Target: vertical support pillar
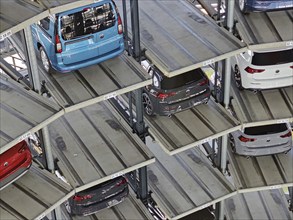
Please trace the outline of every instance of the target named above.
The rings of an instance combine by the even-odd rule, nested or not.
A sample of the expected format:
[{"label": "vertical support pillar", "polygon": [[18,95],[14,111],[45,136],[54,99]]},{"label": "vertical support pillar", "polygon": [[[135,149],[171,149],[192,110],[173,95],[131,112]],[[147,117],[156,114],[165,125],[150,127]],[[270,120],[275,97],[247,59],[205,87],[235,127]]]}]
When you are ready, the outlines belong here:
[{"label": "vertical support pillar", "polygon": [[130,0],[131,12],[131,18],[132,36],[133,53],[133,57],[139,62],[140,62],[141,53],[140,46],[140,38],[139,19],[139,13],[138,4],[138,0]]},{"label": "vertical support pillar", "polygon": [[[38,93],[40,93],[41,87],[38,69],[38,65],[37,63],[36,56],[33,44],[32,36],[30,26],[29,26],[24,29],[25,41],[25,47],[27,62],[28,71],[32,73],[31,74],[32,78],[31,78],[34,90]],[[48,170],[53,172],[54,170],[54,164],[49,135],[48,128],[44,127],[41,132],[43,137],[44,142],[44,146],[46,158],[47,165]]]},{"label": "vertical support pillar", "polygon": [[127,15],[126,4],[126,0],[122,0],[123,14],[123,18],[124,34],[124,40],[125,48],[128,53],[128,55],[130,55],[129,50],[129,43],[128,30]]},{"label": "vertical support pillar", "polygon": [[148,196],[148,192],[147,175],[147,167],[141,167],[143,168],[139,168],[139,181],[140,179],[139,194],[140,198],[145,205],[147,202]]},{"label": "vertical support pillar", "polygon": [[293,212],[293,187],[288,187],[289,195],[289,208],[288,206],[289,210],[289,211]]},{"label": "vertical support pillar", "polygon": [[[225,108],[229,108],[230,98],[231,77],[231,58],[227,58],[225,61],[225,67],[224,88],[224,92],[223,103]],[[226,9],[227,9],[226,13],[227,23],[227,28],[229,32],[232,32],[233,30],[234,17],[233,16],[234,8],[234,4],[235,4],[234,0],[226,0],[227,4],[228,4]],[[226,171],[227,161],[227,151],[228,137],[229,136],[225,135],[222,137],[221,148],[221,171],[224,173]],[[222,201],[217,204],[217,215],[218,213],[217,219],[222,220],[224,219],[224,201]]]}]

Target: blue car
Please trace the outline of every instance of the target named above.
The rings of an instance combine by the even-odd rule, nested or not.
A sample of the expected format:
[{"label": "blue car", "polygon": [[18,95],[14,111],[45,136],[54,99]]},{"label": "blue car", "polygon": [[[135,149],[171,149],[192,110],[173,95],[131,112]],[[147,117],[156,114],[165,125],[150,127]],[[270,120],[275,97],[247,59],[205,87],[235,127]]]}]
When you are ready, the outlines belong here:
[{"label": "blue car", "polygon": [[238,0],[239,7],[242,12],[244,13],[253,12],[272,11],[277,10],[281,10],[292,9],[293,7],[293,0]]},{"label": "blue car", "polygon": [[124,43],[122,22],[117,8],[113,0],[103,0],[83,7],[77,8],[47,17],[32,25],[31,27],[35,49],[39,52],[40,58],[44,68],[49,73],[52,68],[59,72],[67,72],[95,64],[96,64],[119,55],[124,51]]}]

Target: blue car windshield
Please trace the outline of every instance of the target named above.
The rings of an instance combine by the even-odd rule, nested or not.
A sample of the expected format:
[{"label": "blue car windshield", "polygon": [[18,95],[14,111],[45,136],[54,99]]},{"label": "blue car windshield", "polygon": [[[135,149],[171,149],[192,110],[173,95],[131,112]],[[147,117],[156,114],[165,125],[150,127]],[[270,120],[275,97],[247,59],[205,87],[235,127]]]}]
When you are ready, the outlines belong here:
[{"label": "blue car windshield", "polygon": [[65,40],[69,40],[78,37],[98,32],[109,28],[115,25],[115,13],[110,3],[106,3],[100,6],[92,7],[88,7],[78,12],[62,16],[61,17],[61,28],[62,38]]}]

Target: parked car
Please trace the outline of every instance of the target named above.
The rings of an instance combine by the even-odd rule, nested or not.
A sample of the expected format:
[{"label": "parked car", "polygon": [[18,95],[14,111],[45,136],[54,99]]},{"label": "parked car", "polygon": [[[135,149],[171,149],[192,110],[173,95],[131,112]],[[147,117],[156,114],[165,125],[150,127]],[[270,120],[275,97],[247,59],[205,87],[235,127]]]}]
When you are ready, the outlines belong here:
[{"label": "parked car", "polygon": [[293,1],[291,0],[238,0],[238,4],[240,9],[243,13],[253,12],[270,11],[280,10],[289,9],[293,8]]},{"label": "parked car", "polygon": [[30,167],[32,163],[32,157],[31,152],[27,143],[25,140],[23,140],[11,148],[0,155],[0,189],[2,189],[10,184],[19,178],[27,172]]},{"label": "parked car", "polygon": [[249,51],[236,55],[232,60],[232,67],[234,70],[234,76],[236,85],[240,90],[247,89],[257,90],[278,88],[285,87],[293,85],[293,48],[285,48],[276,50],[272,49],[264,49],[253,52],[249,50]]},{"label": "parked car", "polygon": [[229,135],[230,139],[230,143],[232,148],[232,151],[237,154],[247,156],[255,156],[268,155],[282,153],[286,153],[291,150],[292,146],[292,137],[291,128],[289,123],[281,123],[277,124],[271,124],[259,126],[252,127],[248,127],[241,131],[240,130],[233,132]]},{"label": "parked car", "polygon": [[91,65],[96,64],[119,55],[124,51],[124,45],[122,21],[114,1],[110,0],[99,0],[92,4],[82,7],[77,8],[47,17],[32,25],[31,27],[35,49],[40,53],[41,61],[45,70],[49,72],[52,68],[60,72],[67,72]]},{"label": "parked car", "polygon": [[101,210],[105,208],[109,208],[121,202],[128,196],[129,192],[127,180],[123,177],[119,177],[114,179],[113,179],[92,187],[81,192],[76,193],[75,195],[68,200],[65,204],[67,211],[72,215],[79,215],[86,216],[92,214]]},{"label": "parked car", "polygon": [[209,80],[205,74],[200,68],[175,76],[170,78],[165,76],[159,69],[152,65],[147,59],[141,62],[142,67],[149,73],[152,78],[152,85],[146,86],[143,91],[142,98],[144,107],[146,114],[150,116],[155,114],[169,116],[176,113],[193,107],[200,104],[204,104],[208,103],[210,96]]}]

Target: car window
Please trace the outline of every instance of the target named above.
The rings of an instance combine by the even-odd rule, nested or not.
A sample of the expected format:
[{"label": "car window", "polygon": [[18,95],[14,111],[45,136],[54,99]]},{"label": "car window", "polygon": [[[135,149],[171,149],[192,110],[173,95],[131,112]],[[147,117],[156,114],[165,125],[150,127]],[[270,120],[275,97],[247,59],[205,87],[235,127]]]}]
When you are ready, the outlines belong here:
[{"label": "car window", "polygon": [[291,49],[289,50],[277,51],[273,52],[261,53],[257,53],[255,52],[252,60],[252,64],[255,65],[261,66],[268,65],[274,65],[288,63],[293,62],[293,49]]},{"label": "car window", "polygon": [[49,30],[50,18],[48,17],[45,18],[39,21],[39,25],[46,30]]},{"label": "car window", "polygon": [[203,79],[204,78],[204,74],[201,69],[197,69],[169,78],[165,76],[163,76],[163,78],[161,82],[161,89],[167,90],[170,89],[174,89],[187,85],[191,83],[196,82]]},{"label": "car window", "polygon": [[61,16],[61,28],[62,38],[65,40],[69,40],[78,37],[101,31],[109,28],[115,25],[115,21],[116,21],[114,9],[110,3],[106,3],[99,6],[93,7],[87,7],[82,10],[75,13]]},{"label": "car window", "polygon": [[252,127],[249,127],[244,129],[244,133],[248,135],[264,135],[278,133],[285,131],[288,129],[285,123],[281,123],[283,124],[275,124]]}]

